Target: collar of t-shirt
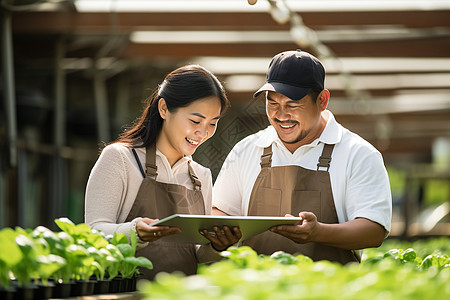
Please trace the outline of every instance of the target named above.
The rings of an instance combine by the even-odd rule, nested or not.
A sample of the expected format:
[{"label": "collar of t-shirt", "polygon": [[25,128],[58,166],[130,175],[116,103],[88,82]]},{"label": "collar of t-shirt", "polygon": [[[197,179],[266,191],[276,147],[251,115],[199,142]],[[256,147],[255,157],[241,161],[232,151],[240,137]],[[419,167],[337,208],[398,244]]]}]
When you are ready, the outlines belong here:
[{"label": "collar of t-shirt", "polygon": [[[343,132],[342,127],[338,124],[333,115],[328,109],[323,112],[328,118],[328,120],[324,130],[319,137],[309,144],[301,146],[300,148],[307,147],[313,147],[317,146],[321,142],[325,144],[336,144],[341,141]],[[268,128],[269,132],[270,133],[262,135],[257,139],[256,144],[258,147],[265,148],[269,146],[274,143],[279,147],[289,152],[281,140],[280,140],[274,127],[270,125]]]},{"label": "collar of t-shirt", "polygon": [[156,150],[156,154],[161,160],[162,166],[165,170],[165,173],[169,175],[168,176],[172,175],[172,176],[180,171],[182,172],[186,172],[186,171],[185,167],[188,162],[192,160],[192,156],[185,156],[180,159],[171,167],[169,162],[167,158],[162,152],[157,149]]}]

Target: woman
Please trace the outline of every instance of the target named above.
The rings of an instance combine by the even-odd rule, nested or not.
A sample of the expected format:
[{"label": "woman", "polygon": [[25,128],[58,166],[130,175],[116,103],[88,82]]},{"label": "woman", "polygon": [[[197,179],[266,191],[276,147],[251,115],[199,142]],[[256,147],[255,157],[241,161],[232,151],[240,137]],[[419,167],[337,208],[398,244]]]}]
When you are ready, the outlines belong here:
[{"label": "woman", "polygon": [[100,230],[106,234],[123,233],[129,236],[131,228],[136,231],[141,244],[136,256],[145,256],[153,262],[154,270],[142,270],[146,279],[151,279],[159,272],[181,271],[188,275],[196,273],[198,264],[220,259],[218,252],[237,242],[241,236],[239,230],[223,228],[224,233],[217,228],[215,237],[205,234],[212,244],[202,245],[179,244],[164,241],[164,236],[179,233],[181,229],[174,227],[148,226],[160,219],[176,213],[185,214],[211,214],[212,192],[212,178],[210,170],[193,161],[191,157],[197,147],[211,137],[214,133],[219,119],[230,105],[222,86],[214,75],[199,65],[189,65],[177,69],[169,73],[150,99],[143,113],[135,125],[126,131],[113,143],[105,147],[90,174],[86,190],[85,205],[85,221],[94,229]]}]

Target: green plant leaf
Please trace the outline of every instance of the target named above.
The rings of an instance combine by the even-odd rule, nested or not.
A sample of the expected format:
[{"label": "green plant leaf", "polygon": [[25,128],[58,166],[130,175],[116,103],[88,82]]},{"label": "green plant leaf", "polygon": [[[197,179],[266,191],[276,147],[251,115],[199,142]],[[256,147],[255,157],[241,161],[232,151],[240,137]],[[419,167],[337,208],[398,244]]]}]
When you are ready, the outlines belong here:
[{"label": "green plant leaf", "polygon": [[98,249],[106,247],[109,243],[104,237],[104,236],[97,233],[91,233],[86,235],[86,240],[87,244],[91,245]]},{"label": "green plant leaf", "polygon": [[73,244],[72,245],[68,245],[70,246],[66,248],[67,252],[71,253],[72,255],[83,256],[87,256],[88,254],[87,250],[83,247],[79,245]]},{"label": "green plant leaf", "polygon": [[74,230],[74,234],[80,236],[86,235],[88,234],[92,234],[92,232],[90,226],[84,223],[80,223],[80,224],[75,225]]},{"label": "green plant leaf", "polygon": [[60,217],[62,218],[55,219],[55,221],[54,221],[61,230],[67,233],[72,236],[75,234],[75,224],[69,219],[65,217]]},{"label": "green plant leaf", "polygon": [[0,231],[0,261],[3,261],[7,267],[8,266],[15,265],[21,261],[23,257],[22,253],[19,248],[15,241],[17,234],[15,231],[10,228],[5,228]]},{"label": "green plant leaf", "polygon": [[74,243],[74,239],[67,233],[63,231],[64,232],[58,232],[57,235],[58,238],[60,243],[65,247],[66,247]]},{"label": "green plant leaf", "polygon": [[153,269],[153,265],[151,261],[148,258],[144,257],[129,257],[125,259],[128,262],[132,261],[135,266],[148,268],[149,269]]},{"label": "green plant leaf", "polygon": [[92,264],[92,265],[94,268],[93,273],[96,277],[99,280],[103,280],[105,276],[105,268],[96,261],[95,260]]},{"label": "green plant leaf", "polygon": [[133,251],[133,255],[135,255],[138,243],[137,238],[137,234],[134,230],[130,230],[130,236],[131,244]]},{"label": "green plant leaf", "polygon": [[406,261],[410,262],[414,262],[417,256],[415,250],[411,248],[409,248],[402,252],[402,258]]},{"label": "green plant leaf", "polygon": [[30,258],[34,256],[36,254],[34,253],[33,253],[35,249],[35,246],[32,240],[26,236],[22,234],[20,234],[15,238],[16,243],[22,252],[23,256],[27,258]]},{"label": "green plant leaf", "polygon": [[124,257],[132,257],[134,256],[134,252],[131,245],[127,244],[119,244],[115,247],[117,247]]},{"label": "green plant leaf", "polygon": [[110,245],[107,245],[106,249],[110,252],[113,257],[120,261],[124,259],[122,252],[117,248],[118,247],[112,244],[108,244]]},{"label": "green plant leaf", "polygon": [[62,268],[67,263],[65,259],[61,257],[56,255],[51,254],[47,256],[41,255],[37,257],[37,260],[39,264],[38,275],[45,285],[47,285],[48,278],[49,278],[57,273],[56,272]]},{"label": "green plant leaf", "polygon": [[276,261],[282,264],[288,265],[295,264],[299,261],[298,258],[288,253],[281,251],[276,251],[278,252],[274,252],[270,257]]},{"label": "green plant leaf", "polygon": [[112,238],[110,242],[114,245],[124,244],[128,244],[129,243],[128,239],[126,235],[122,233],[114,233]]}]

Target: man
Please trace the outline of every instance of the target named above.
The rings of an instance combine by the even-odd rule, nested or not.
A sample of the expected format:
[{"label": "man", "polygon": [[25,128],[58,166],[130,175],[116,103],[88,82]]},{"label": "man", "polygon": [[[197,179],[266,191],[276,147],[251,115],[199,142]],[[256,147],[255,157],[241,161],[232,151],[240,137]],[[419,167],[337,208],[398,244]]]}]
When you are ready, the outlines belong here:
[{"label": "man", "polygon": [[264,233],[242,242],[260,253],[269,255],[278,250],[306,255],[315,260],[326,259],[344,264],[360,260],[361,249],[379,246],[390,231],[392,206],[390,187],[388,177],[381,154],[369,143],[337,123],[332,113],[326,109],[331,95],[324,87],[325,70],[320,61],[309,53],[298,50],[280,53],[273,58],[269,66],[266,82],[253,96],[264,94],[266,98],[266,112],[271,125],[267,128],[247,137],[235,145],[224,163],[213,188],[213,214],[233,215],[282,216],[300,216],[303,220],[301,224],[276,226]]}]

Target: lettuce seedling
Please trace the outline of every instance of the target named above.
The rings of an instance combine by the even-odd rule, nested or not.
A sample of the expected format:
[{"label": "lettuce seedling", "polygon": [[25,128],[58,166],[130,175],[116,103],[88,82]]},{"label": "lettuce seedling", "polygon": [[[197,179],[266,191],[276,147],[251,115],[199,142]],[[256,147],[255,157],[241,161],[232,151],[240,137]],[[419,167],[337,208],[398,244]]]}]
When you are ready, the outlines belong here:
[{"label": "lettuce seedling", "polygon": [[67,264],[66,260],[60,256],[52,254],[48,254],[50,255],[39,255],[37,258],[39,265],[37,272],[38,277],[39,277],[44,285],[48,285],[48,281],[50,277],[54,276],[57,272],[59,270],[64,266]]},{"label": "lettuce seedling", "polygon": [[94,257],[90,254],[88,250],[82,246],[73,244],[66,249],[69,254],[67,257],[68,258],[68,262],[72,267],[72,271],[71,278],[78,280],[88,281],[90,277],[94,274],[95,270],[101,268],[98,263],[94,260]]},{"label": "lettuce seedling", "polygon": [[21,262],[16,264],[11,267],[11,271],[12,271],[20,286],[25,286],[31,283],[31,278],[35,277],[36,271],[38,268],[37,254],[36,247],[32,240],[24,234],[18,234],[15,241],[20,250],[22,254],[22,258]]},{"label": "lettuce seedling", "polygon": [[233,247],[229,247],[226,251],[222,251],[220,254],[224,257],[230,260],[235,263],[238,268],[242,268],[243,269],[247,268],[252,267],[258,264],[258,254],[251,248],[247,246],[238,247],[232,246]]},{"label": "lettuce seedling", "polygon": [[12,266],[16,265],[23,259],[23,255],[15,241],[17,235],[12,228],[5,228],[0,231],[0,283],[3,287],[8,288],[10,284],[10,279],[9,272]]},{"label": "lettuce seedling", "polygon": [[96,231],[91,230],[90,226],[84,223],[77,224],[77,225],[73,223],[70,219],[63,217],[55,220],[55,222],[61,230],[68,234],[74,239],[74,243],[80,245],[85,246],[85,248],[92,246],[98,249],[106,246],[109,242],[101,234]]},{"label": "lettuce seedling", "polygon": [[111,253],[111,256],[108,256],[107,259],[110,263],[108,264],[106,268],[106,272],[108,275],[108,279],[111,280],[115,278],[119,273],[120,267],[120,263],[124,258],[122,254],[118,248],[114,245],[109,243],[105,249]]},{"label": "lettuce seedling", "polygon": [[[97,267],[94,271],[94,275],[96,276],[97,280],[103,280],[105,275],[105,270],[107,266],[108,261],[107,258],[108,254],[110,256],[111,254],[105,249],[97,249],[94,247],[89,247],[87,250],[89,254],[90,255],[94,258],[94,262],[97,263]],[[105,251],[100,251],[103,250]]]},{"label": "lettuce seedling", "polygon": [[137,241],[137,236],[135,231],[131,230],[130,233],[130,244],[125,234],[121,233],[117,234],[115,232],[110,242],[117,247],[123,256],[123,260],[119,262],[120,266],[119,273],[125,278],[131,278],[134,276],[139,274],[139,270],[138,267],[144,267],[149,269],[153,269],[153,264],[148,258],[144,257],[135,257],[138,242]]},{"label": "lettuce seedling", "polygon": [[62,257],[66,260],[66,264],[56,272],[55,276],[59,282],[65,283],[69,283],[72,275],[74,266],[70,257],[71,253],[66,250],[69,246],[73,244],[74,240],[70,235],[63,231],[56,233],[55,254],[56,254]]}]

